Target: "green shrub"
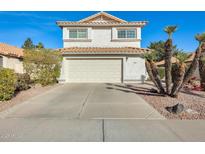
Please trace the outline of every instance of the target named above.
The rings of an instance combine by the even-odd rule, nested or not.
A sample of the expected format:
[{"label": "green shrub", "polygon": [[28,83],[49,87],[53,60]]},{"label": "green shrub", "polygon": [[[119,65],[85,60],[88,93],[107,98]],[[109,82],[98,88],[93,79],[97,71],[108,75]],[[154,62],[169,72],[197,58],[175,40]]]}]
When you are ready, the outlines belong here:
[{"label": "green shrub", "polygon": [[24,51],[24,68],[25,70],[29,75],[34,82],[34,83],[38,83],[44,86],[56,83],[57,81],[57,79],[60,75],[61,64],[62,58],[60,52],[50,50],[42,49],[40,50],[28,51]]},{"label": "green shrub", "polygon": [[26,90],[30,88],[31,80],[30,81],[30,76],[29,75],[25,73],[26,74],[17,74],[16,90],[17,91]]},{"label": "green shrub", "polygon": [[165,77],[165,72],[164,68],[160,67],[158,68],[158,72],[161,80],[162,79]]},{"label": "green shrub", "polygon": [[3,101],[11,99],[13,96],[15,91],[16,77],[17,79],[16,75],[13,70],[4,68],[0,68],[0,101]]}]

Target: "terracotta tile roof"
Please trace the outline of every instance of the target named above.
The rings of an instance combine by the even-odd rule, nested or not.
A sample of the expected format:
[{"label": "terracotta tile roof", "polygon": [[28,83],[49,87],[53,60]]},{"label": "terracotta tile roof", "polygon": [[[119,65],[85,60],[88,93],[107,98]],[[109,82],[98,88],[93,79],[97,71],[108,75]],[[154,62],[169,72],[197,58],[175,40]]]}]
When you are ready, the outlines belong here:
[{"label": "terracotta tile roof", "polygon": [[14,57],[19,57],[17,58],[23,57],[23,49],[15,47],[16,46],[12,46],[4,43],[0,43],[0,54],[5,55],[11,56]]},{"label": "terracotta tile roof", "polygon": [[[161,66],[165,64],[165,61],[164,60],[154,63],[158,66]],[[173,63],[179,62],[179,60],[177,58],[173,57],[171,59],[172,64]]]},{"label": "terracotta tile roof", "polygon": [[108,13],[102,11],[102,12],[97,13],[88,17],[81,20],[78,22],[88,22],[93,19],[95,19],[95,18],[100,16],[104,16],[118,22],[127,22],[124,20],[119,18]]},{"label": "terracotta tile roof", "polygon": [[112,15],[105,12],[99,12],[99,13],[92,15],[79,21],[58,21],[56,22],[58,26],[62,27],[69,26],[138,26],[142,27],[146,25],[149,22],[145,21],[136,21],[128,22],[124,20]]},{"label": "terracotta tile roof", "polygon": [[58,50],[61,52],[63,53],[61,54],[143,54],[151,51],[150,49],[144,48],[127,47],[70,47],[68,48],[63,48]]},{"label": "terracotta tile roof", "polygon": [[117,23],[119,22],[95,22],[97,21],[85,23],[84,22],[80,22],[66,21],[58,21],[56,22],[58,26],[62,27],[67,26],[138,26],[142,27],[146,25],[149,22],[145,21],[141,21],[127,22]]}]

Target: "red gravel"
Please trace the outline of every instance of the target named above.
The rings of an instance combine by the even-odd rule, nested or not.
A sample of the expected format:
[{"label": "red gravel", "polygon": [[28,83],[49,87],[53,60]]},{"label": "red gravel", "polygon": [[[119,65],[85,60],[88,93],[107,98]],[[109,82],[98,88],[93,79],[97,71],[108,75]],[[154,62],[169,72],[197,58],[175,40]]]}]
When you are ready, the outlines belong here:
[{"label": "red gravel", "polygon": [[15,105],[23,102],[33,97],[38,95],[55,87],[59,85],[53,85],[51,86],[42,87],[40,86],[36,86],[24,91],[19,92],[15,97],[8,101],[0,101],[0,112],[9,108]]},{"label": "red gravel", "polygon": [[[205,119],[205,92],[199,91],[184,91],[184,90],[179,94],[178,98],[173,98],[166,96],[160,96],[155,93],[151,93],[150,90],[153,86],[153,85],[149,83],[147,84],[137,84],[136,87],[135,92],[137,93],[143,98],[160,113],[168,119],[191,119],[189,120],[196,119]],[[168,112],[164,107],[176,105],[178,103],[180,103],[184,105],[185,109],[186,110],[179,114],[173,114]],[[187,111],[192,111],[191,113]]]}]

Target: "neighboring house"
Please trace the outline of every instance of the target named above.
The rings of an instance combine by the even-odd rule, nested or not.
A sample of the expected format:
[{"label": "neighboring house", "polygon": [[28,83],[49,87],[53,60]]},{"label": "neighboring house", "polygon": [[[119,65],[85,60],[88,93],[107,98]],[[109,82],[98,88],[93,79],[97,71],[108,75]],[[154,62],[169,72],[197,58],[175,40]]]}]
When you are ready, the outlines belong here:
[{"label": "neighboring house", "polygon": [[147,76],[145,65],[145,59],[142,57],[145,53],[150,51],[149,49],[141,48],[141,29],[148,23],[145,21],[138,21],[128,22],[104,12],[101,12],[76,22],[70,21],[57,21],[57,25],[62,28],[63,34],[63,47],[65,48],[60,49],[63,55],[62,69],[61,74],[60,81],[63,82],[76,83],[83,82],[87,83],[96,82],[114,82],[118,83],[123,82],[135,82],[139,81],[144,80]]},{"label": "neighboring house", "polygon": [[[188,57],[185,61],[186,64],[190,64],[193,60],[195,56],[195,51],[194,53],[190,53],[188,56]],[[165,61],[163,60],[160,61],[155,63],[158,67],[164,67]],[[173,65],[174,64],[180,61],[175,57],[171,57],[171,61]]]},{"label": "neighboring house", "polygon": [[[161,61],[154,63],[159,67],[164,67],[165,61],[166,60],[161,60]],[[171,63],[174,64],[180,61],[175,57],[171,57]]]},{"label": "neighboring house", "polygon": [[[192,62],[195,56],[195,52],[189,54],[187,59],[185,61],[186,65],[190,65]],[[196,71],[195,71],[193,76],[197,78],[198,80],[200,77],[199,72],[199,68],[197,65]],[[163,60],[160,61],[155,63],[158,67],[164,67],[165,61]],[[180,61],[175,57],[172,57],[171,60],[172,64],[176,64],[174,63],[178,62]],[[202,54],[204,54],[203,52]]]},{"label": "neighboring house", "polygon": [[0,43],[0,67],[8,68],[12,69],[17,73],[23,73],[23,65],[22,61],[23,53],[23,49],[3,43]]}]

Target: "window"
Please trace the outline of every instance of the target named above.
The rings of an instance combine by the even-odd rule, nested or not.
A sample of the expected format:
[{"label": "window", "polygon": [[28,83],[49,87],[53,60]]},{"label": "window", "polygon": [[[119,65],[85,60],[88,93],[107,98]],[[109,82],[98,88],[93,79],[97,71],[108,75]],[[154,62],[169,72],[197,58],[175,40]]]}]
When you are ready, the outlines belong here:
[{"label": "window", "polygon": [[0,67],[3,67],[3,58],[4,57],[0,56]]},{"label": "window", "polygon": [[129,30],[118,30],[118,38],[136,38],[136,30],[132,29],[133,30],[129,29],[131,30],[127,29]]},{"label": "window", "polygon": [[82,39],[80,38],[84,39],[88,37],[88,36],[87,32],[88,34],[87,29],[70,29],[69,32],[69,38],[77,38],[77,39],[79,38]]}]

